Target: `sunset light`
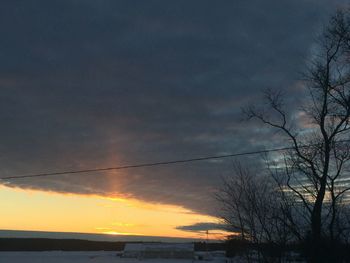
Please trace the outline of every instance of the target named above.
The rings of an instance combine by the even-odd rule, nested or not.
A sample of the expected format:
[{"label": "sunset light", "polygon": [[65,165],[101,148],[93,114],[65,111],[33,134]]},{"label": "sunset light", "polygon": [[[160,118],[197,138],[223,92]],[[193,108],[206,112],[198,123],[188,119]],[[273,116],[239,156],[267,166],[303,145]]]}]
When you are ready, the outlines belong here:
[{"label": "sunset light", "polygon": [[[206,238],[204,233],[183,231],[176,229],[176,227],[194,224],[200,222],[217,222],[216,218],[196,213],[178,206],[148,203],[133,199],[129,199],[71,194],[63,194],[46,192],[34,190],[26,190],[0,187],[0,199],[7,201],[1,203],[0,208],[2,212],[1,225],[1,229],[22,230],[58,231],[67,232],[93,233],[115,235],[130,235],[163,236],[191,238]],[[40,220],[40,225],[36,224]],[[216,236],[211,238],[219,238]]]},{"label": "sunset light", "polygon": [[331,263],[350,262],[350,0],[344,0],[133,0],[0,0],[0,263],[231,263],[294,262]]}]

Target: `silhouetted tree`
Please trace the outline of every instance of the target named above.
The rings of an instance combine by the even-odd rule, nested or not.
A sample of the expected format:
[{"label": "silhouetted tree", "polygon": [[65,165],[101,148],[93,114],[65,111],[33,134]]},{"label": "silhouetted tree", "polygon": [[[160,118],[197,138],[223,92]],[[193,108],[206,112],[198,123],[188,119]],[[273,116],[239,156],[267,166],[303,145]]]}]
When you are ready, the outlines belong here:
[{"label": "silhouetted tree", "polygon": [[[276,183],[267,173],[256,175],[239,163],[234,163],[234,175],[223,179],[223,184],[216,196],[217,199],[221,205],[221,209],[219,215],[224,224],[228,226],[228,230],[236,233],[236,237],[240,238],[242,242],[248,241],[251,244],[258,246],[269,244],[270,248],[274,248],[274,252],[278,251],[294,238],[290,228],[286,223],[287,221],[283,198],[284,192],[279,191]],[[267,257],[266,253],[260,253],[259,256]]]},{"label": "silhouetted tree", "polygon": [[[286,206],[287,225],[292,226],[297,218],[304,217],[305,224],[309,226],[311,242],[314,250],[326,239],[333,241],[344,237],[348,238],[349,226],[345,219],[347,193],[350,189],[348,181],[349,177],[350,144],[349,140],[350,120],[350,19],[349,12],[339,11],[332,19],[321,35],[305,73],[305,80],[304,85],[308,95],[305,99],[299,113],[303,118],[303,123],[298,125],[293,118],[292,113],[286,110],[285,96],[279,91],[265,91],[266,106],[262,108],[253,106],[246,108],[244,112],[248,119],[257,119],[269,126],[282,132],[291,144],[291,150],[285,153],[283,163],[279,162],[277,171],[274,177],[279,186],[280,191],[285,193],[284,200],[290,204],[289,198],[295,199],[298,204],[302,204],[305,213],[297,215],[300,208],[294,210],[292,206]],[[295,226],[295,236],[299,235],[302,231]]]},{"label": "silhouetted tree", "polygon": [[[339,255],[335,246],[342,244],[349,244],[350,234],[350,197],[348,193],[350,189],[350,88],[350,11],[339,11],[332,18],[320,36],[305,73],[304,89],[307,93],[298,112],[286,110],[285,97],[281,91],[268,90],[264,92],[266,104],[262,107],[251,106],[244,109],[244,113],[247,119],[256,119],[280,132],[284,135],[291,147],[277,160],[267,160],[270,179],[261,173],[259,177],[237,163],[234,176],[224,179],[223,186],[217,197],[222,206],[221,217],[231,230],[239,235],[241,239],[257,244],[267,243],[281,246],[291,242],[305,242],[309,244],[311,262],[324,262]],[[294,116],[302,116],[302,120]]]}]

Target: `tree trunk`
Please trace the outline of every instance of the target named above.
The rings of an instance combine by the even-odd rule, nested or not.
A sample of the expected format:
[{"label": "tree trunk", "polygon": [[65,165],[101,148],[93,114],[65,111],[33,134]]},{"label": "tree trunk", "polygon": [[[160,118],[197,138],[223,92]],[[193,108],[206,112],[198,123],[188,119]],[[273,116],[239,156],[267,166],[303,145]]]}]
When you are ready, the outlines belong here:
[{"label": "tree trunk", "polygon": [[325,194],[325,184],[322,184],[319,192],[316,199],[315,204],[313,208],[311,221],[312,235],[312,241],[316,243],[318,243],[320,241],[321,237],[321,222],[322,206]]},{"label": "tree trunk", "polygon": [[311,242],[310,247],[311,251],[309,251],[311,256],[310,258],[310,262],[315,263],[319,262],[320,258],[320,253],[319,253],[322,246],[322,211],[323,201],[325,196],[326,186],[326,181],[322,177],[320,189],[316,198],[315,205],[314,205],[311,217],[311,226],[312,230],[311,237]]}]

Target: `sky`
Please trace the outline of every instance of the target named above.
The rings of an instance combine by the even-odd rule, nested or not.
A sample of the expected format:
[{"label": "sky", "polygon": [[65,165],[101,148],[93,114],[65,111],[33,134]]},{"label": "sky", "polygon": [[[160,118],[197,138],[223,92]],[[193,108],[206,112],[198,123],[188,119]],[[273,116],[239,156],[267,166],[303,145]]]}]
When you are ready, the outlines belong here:
[{"label": "sky", "polygon": [[[321,0],[210,1],[206,0],[177,1],[65,0],[54,1],[3,0],[0,12],[0,139],[0,177],[155,162],[250,151],[283,145],[278,136],[265,127],[241,121],[241,107],[261,102],[261,92],[267,88],[285,90],[292,112],[300,97],[300,75],[315,43],[316,36],[335,9],[344,7],[345,1]],[[33,230],[131,234],[191,237],[202,235],[201,231],[208,229],[216,231],[220,228],[216,217],[219,208],[214,197],[223,177],[232,174],[232,159],[103,172],[0,181],[1,212],[0,229]],[[256,169],[261,166],[260,156],[249,156],[241,161]]]}]

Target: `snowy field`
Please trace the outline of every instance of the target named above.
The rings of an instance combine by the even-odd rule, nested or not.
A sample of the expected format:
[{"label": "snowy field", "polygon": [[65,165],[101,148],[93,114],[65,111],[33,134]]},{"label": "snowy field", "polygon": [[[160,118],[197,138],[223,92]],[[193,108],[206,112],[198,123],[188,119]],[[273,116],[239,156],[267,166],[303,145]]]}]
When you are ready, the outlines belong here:
[{"label": "snowy field", "polygon": [[[204,261],[185,260],[175,259],[149,259],[145,260],[131,259],[127,259],[121,258],[116,256],[116,252],[71,252],[51,251],[49,252],[0,252],[0,263],[138,263],[142,262],[149,263],[181,263],[206,262]],[[215,263],[224,263],[226,262],[231,263],[241,262],[239,261],[227,261],[223,258],[218,258],[209,261]]]}]

